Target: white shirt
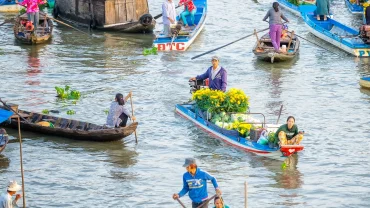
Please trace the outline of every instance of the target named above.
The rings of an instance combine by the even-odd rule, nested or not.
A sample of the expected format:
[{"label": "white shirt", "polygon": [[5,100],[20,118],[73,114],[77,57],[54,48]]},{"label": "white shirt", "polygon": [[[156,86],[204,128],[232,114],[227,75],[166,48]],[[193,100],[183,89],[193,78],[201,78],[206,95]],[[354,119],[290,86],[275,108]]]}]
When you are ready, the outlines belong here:
[{"label": "white shirt", "polygon": [[18,207],[14,199],[13,201],[12,198],[10,194],[9,193],[5,193],[0,196],[0,208],[9,208]]},{"label": "white shirt", "polygon": [[213,80],[220,70],[221,68],[219,65],[215,70],[212,66],[211,76],[212,74],[212,80]]},{"label": "white shirt", "polygon": [[169,2],[169,0],[165,0],[165,1],[162,6],[162,10],[163,22],[164,25],[170,25],[171,23],[168,17],[175,21],[176,21],[176,11],[174,2]]}]

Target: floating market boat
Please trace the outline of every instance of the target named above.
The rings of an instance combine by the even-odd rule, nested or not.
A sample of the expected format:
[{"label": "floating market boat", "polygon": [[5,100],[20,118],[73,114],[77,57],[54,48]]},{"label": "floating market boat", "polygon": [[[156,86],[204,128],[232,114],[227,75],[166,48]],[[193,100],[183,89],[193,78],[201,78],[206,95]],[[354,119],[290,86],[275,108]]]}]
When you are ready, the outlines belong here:
[{"label": "floating market boat", "polygon": [[27,15],[26,13],[19,16],[17,18],[15,21],[14,30],[14,35],[16,39],[22,43],[27,44],[37,44],[44,43],[50,40],[52,36],[53,26],[53,24],[51,20],[47,15],[47,14],[40,12],[39,17],[40,17],[40,21],[36,31],[35,32],[34,27],[30,21],[28,21]]},{"label": "floating market boat", "polygon": [[[209,122],[204,114],[196,109],[195,104],[177,104],[175,109],[178,114],[194,123],[199,127],[205,131],[209,133],[214,137],[220,139],[225,142],[240,149],[260,155],[275,159],[284,159],[292,154],[303,150],[305,148],[301,145],[284,145],[279,148],[270,148],[269,145],[263,145],[255,141],[240,136],[238,131],[234,130],[229,130],[220,127],[211,122]],[[272,124],[266,124],[265,121],[261,125],[269,131],[276,131],[279,126]],[[247,115],[252,115],[250,114],[244,114]]]},{"label": "floating market boat", "polygon": [[360,86],[364,88],[370,89],[370,77],[362,77],[359,82]]},{"label": "floating market boat", "polygon": [[303,17],[305,22],[308,27],[309,31],[318,37],[357,57],[366,57],[370,56],[370,44],[366,44],[369,40],[370,36],[368,37],[366,32],[362,35],[361,31],[353,29],[347,26],[340,23],[334,19],[330,18],[326,21],[317,21],[316,18],[313,14],[304,14]]},{"label": "floating market boat", "polygon": [[[19,6],[21,5],[15,3],[15,0],[0,0],[0,12],[19,12],[21,10],[22,6]],[[21,0],[18,2],[22,2],[22,0]]]},{"label": "floating market boat", "polygon": [[[28,131],[36,132],[44,134],[65,137],[78,140],[93,141],[103,142],[119,140],[132,134],[136,130],[138,123],[134,122],[129,125],[125,127],[117,128],[111,128],[109,127],[81,121],[58,117],[20,110],[18,112],[26,121],[22,119],[20,121],[21,129]],[[12,118],[9,123],[5,122],[0,125],[11,127],[14,128],[18,128],[18,122],[17,118]],[[49,125],[45,126],[45,122],[49,122]],[[5,108],[2,105],[0,108]]]},{"label": "floating market boat", "polygon": [[349,0],[345,0],[345,2],[350,12],[354,14],[362,14],[363,12],[363,6],[360,4],[359,6],[356,2],[356,0],[352,1],[352,2]]},{"label": "floating market boat", "polygon": [[272,44],[271,39],[269,35],[269,33],[267,33],[257,40],[257,42],[253,49],[253,53],[257,56],[258,59],[266,61],[270,61],[272,63],[276,62],[292,60],[298,54],[299,50],[300,42],[297,36],[292,32],[288,31],[283,39],[281,39],[281,46],[286,49],[286,53],[276,53]]},{"label": "floating market boat", "polygon": [[301,16],[302,11],[303,12],[308,13],[306,12],[311,12],[316,10],[316,4],[315,6],[316,1],[315,0],[309,1],[310,0],[302,1],[296,1],[301,3],[298,5],[296,5],[287,0],[277,0],[277,1],[280,5],[282,7],[299,16]]},{"label": "floating market boat", "polygon": [[118,31],[132,33],[143,33],[152,32],[156,23],[155,19],[148,13],[149,9],[147,0],[133,0],[129,1],[123,0],[75,0],[73,3],[68,0],[55,0],[55,3],[53,13],[54,18],[59,18],[77,25],[107,31]]},{"label": "floating market boat", "polygon": [[[175,25],[171,29],[172,33],[172,37],[168,37],[167,35],[161,34],[157,35],[156,39],[154,42],[155,47],[157,47],[159,51],[169,51],[173,50],[180,51],[185,51],[191,45],[202,30],[205,24],[207,13],[207,0],[195,0],[194,3],[197,9],[195,14],[195,18],[194,23],[197,26],[191,26],[188,28],[183,27],[181,24]],[[190,22],[190,14],[187,17],[187,22]],[[180,17],[177,17],[178,22]]]}]

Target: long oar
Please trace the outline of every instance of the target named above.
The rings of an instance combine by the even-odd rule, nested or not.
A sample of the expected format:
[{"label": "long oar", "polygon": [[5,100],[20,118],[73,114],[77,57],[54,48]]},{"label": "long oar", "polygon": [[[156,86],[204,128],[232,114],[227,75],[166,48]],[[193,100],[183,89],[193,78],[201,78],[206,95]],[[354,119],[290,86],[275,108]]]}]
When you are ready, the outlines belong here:
[{"label": "long oar", "polygon": [[282,111],[283,105],[281,105],[281,109],[280,107],[278,118],[276,124],[278,124]]},{"label": "long oar", "polygon": [[210,53],[225,47],[230,45],[234,43],[249,37],[255,35],[257,33],[259,33],[267,30],[270,28],[267,28],[254,32],[253,33],[243,37],[239,39],[224,45],[219,47],[206,52],[193,57],[190,59],[195,59],[202,56]]},{"label": "long oar", "polygon": [[[153,17],[155,19],[161,18],[160,17],[164,14],[160,13],[162,14],[159,14]],[[176,5],[175,9],[179,8],[180,6],[181,5],[177,6]]]},{"label": "long oar", "polygon": [[4,106],[5,107],[9,110],[10,110],[20,117],[21,119],[28,123],[29,123],[27,120],[18,113],[12,109],[12,108],[7,105],[6,104],[6,103],[1,100],[1,99],[0,97],[0,101]]},{"label": "long oar", "polygon": [[81,30],[76,28],[77,27],[74,27],[68,24],[63,22],[51,17],[49,17],[51,20],[52,18],[52,20],[64,25],[76,30],[87,35],[91,37],[94,37],[92,35]]},{"label": "long oar", "polygon": [[210,201],[216,197],[218,195],[216,194],[214,195],[210,198],[206,200],[200,205],[196,208],[201,208],[205,205]]},{"label": "long oar", "polygon": [[0,26],[5,25],[3,24],[9,23],[15,20],[13,19],[15,18],[12,18],[4,20],[4,22],[0,24]]},{"label": "long oar", "polygon": [[184,208],[186,208],[186,206],[181,202],[179,198],[176,199],[180,205]]},{"label": "long oar", "polygon": [[[130,95],[130,99],[132,111],[132,117],[134,117],[134,110],[132,98],[132,95]],[[138,143],[137,137],[137,133],[135,128],[135,133],[134,131],[135,135],[136,143]],[[133,121],[135,121],[134,119]]]},{"label": "long oar", "polygon": [[297,36],[302,39],[315,45],[322,49],[323,49],[336,55],[340,56],[340,54],[333,52],[321,46],[320,45],[310,41],[297,34],[294,34]]}]

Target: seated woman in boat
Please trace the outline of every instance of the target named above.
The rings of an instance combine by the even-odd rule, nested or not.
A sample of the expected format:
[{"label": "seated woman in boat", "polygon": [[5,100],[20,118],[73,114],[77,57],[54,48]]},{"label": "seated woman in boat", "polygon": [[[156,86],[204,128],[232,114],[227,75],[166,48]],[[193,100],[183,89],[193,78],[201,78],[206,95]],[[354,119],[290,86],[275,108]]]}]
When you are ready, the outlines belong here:
[{"label": "seated woman in boat", "polygon": [[197,9],[194,4],[192,0],[180,0],[179,5],[179,6],[184,5],[184,11],[180,14],[181,16],[181,18],[184,24],[185,28],[187,28],[189,27],[186,19],[186,16],[190,15],[191,24],[194,26],[197,26],[194,23],[195,18],[195,14],[197,10]]},{"label": "seated woman in boat", "polygon": [[113,127],[125,127],[127,123],[128,118],[132,119],[130,120],[135,120],[134,116],[131,117],[129,111],[125,108],[125,104],[129,97],[131,97],[132,93],[131,91],[124,99],[123,95],[120,93],[116,94],[115,99],[115,101],[111,103],[110,109],[107,118],[107,125]]},{"label": "seated woman in boat", "polygon": [[278,2],[274,2],[273,4],[273,8],[272,8],[268,11],[266,15],[263,19],[263,21],[266,21],[268,17],[269,19],[270,30],[269,33],[271,40],[272,45],[274,46],[275,52],[280,52],[280,40],[282,31],[282,27],[283,23],[282,24],[281,18],[285,20],[286,22],[290,22],[289,21],[282,13],[279,9],[279,4]]},{"label": "seated woman in boat", "polygon": [[215,90],[220,90],[224,92],[226,91],[227,83],[227,73],[225,69],[223,67],[219,66],[219,59],[217,56],[213,56],[212,59],[212,66],[208,68],[206,72],[205,73],[189,79],[189,81],[202,80],[209,79],[209,88]]},{"label": "seated woman in boat", "polygon": [[275,146],[278,142],[280,145],[299,145],[301,141],[303,138],[303,132],[299,132],[298,129],[297,125],[295,125],[295,119],[293,116],[289,116],[287,119],[287,124],[285,124],[279,127],[279,128],[275,133]]},{"label": "seated woman in boat", "polygon": [[34,34],[37,35],[37,27],[39,23],[39,4],[43,4],[47,3],[47,0],[24,0],[23,2],[19,3],[18,2],[18,0],[15,0],[16,3],[27,8],[26,10],[27,14],[28,20],[32,22],[34,27],[33,31],[35,31]]},{"label": "seated woman in boat", "polygon": [[324,16],[324,21],[328,20],[327,19],[327,15],[329,15],[329,9],[330,5],[329,4],[329,0],[317,0],[316,3],[317,8],[316,11],[317,18],[318,22],[320,20],[320,16]]},{"label": "seated woman in boat", "polygon": [[214,198],[214,202],[215,206],[212,208],[229,208],[229,206],[225,205],[223,200],[221,196],[217,196]]}]

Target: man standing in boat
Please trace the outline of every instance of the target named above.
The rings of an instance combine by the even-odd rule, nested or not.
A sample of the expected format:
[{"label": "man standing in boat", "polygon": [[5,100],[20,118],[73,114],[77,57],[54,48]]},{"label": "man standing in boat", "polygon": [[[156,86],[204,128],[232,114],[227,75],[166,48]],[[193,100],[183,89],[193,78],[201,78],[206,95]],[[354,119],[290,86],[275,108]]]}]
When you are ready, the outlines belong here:
[{"label": "man standing in boat", "polygon": [[202,205],[202,208],[208,207],[208,202],[206,202],[208,198],[207,187],[207,180],[210,180],[216,190],[217,195],[221,195],[221,190],[220,190],[215,177],[212,176],[208,173],[204,171],[197,167],[196,162],[194,158],[186,158],[183,167],[186,167],[187,172],[183,176],[183,189],[178,193],[173,194],[173,199],[177,199],[183,196],[189,191],[189,196],[192,201],[192,208],[196,208]]},{"label": "man standing in boat", "polygon": [[162,6],[163,27],[163,34],[168,36],[172,36],[170,28],[170,24],[175,24],[176,22],[176,12],[175,5],[173,1],[174,0],[165,0],[165,1]]},{"label": "man standing in boat", "polygon": [[209,79],[209,88],[215,90],[219,90],[224,92],[226,91],[227,83],[227,72],[223,67],[219,66],[219,57],[215,56],[213,56],[211,62],[212,60],[212,66],[208,68],[206,72],[203,74],[190,78],[189,82],[190,81],[201,80]]}]

